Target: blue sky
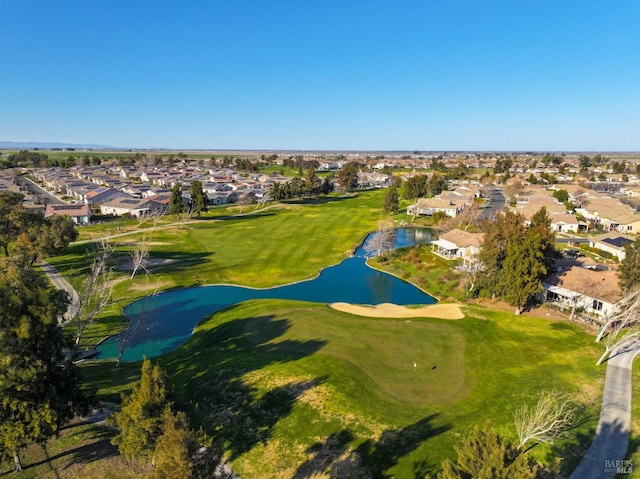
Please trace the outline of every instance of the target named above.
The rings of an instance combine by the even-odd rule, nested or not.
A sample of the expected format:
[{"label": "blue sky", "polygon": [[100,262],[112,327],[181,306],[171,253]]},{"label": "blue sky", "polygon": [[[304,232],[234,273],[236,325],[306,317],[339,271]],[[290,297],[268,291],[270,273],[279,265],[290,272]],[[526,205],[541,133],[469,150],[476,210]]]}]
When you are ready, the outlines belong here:
[{"label": "blue sky", "polygon": [[120,0],[100,1],[0,0],[0,140],[93,143],[124,147],[198,149],[455,150],[640,150],[640,0],[552,0],[293,1],[205,0],[174,1]]}]

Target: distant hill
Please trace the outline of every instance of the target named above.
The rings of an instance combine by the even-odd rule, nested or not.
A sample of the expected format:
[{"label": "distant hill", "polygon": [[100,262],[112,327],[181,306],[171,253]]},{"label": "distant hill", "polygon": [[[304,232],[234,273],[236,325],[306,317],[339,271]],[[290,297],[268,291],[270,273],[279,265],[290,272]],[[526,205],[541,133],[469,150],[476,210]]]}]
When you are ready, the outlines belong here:
[{"label": "distant hill", "polygon": [[86,149],[90,150],[99,149],[120,149],[111,146],[94,144],[80,144],[68,143],[46,142],[20,142],[4,141],[0,140],[0,148],[5,149],[71,149],[69,148],[78,149]]}]

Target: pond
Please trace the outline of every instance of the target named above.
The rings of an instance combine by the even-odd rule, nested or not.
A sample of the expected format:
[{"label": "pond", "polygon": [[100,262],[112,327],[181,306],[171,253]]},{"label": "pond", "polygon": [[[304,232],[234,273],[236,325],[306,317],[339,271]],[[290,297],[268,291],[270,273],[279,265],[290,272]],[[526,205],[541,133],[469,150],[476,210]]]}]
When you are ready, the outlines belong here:
[{"label": "pond", "polygon": [[[413,285],[389,274],[372,269],[366,265],[367,244],[376,233],[372,233],[351,257],[334,266],[325,269],[315,278],[274,288],[260,289],[229,285],[216,285],[195,287],[169,291],[139,300],[126,307],[124,312],[131,322],[130,329],[97,345],[98,358],[117,358],[120,344],[126,343],[126,348],[122,357],[122,361],[138,361],[144,357],[152,358],[173,350],[187,341],[198,323],[208,315],[237,303],[253,299],[286,299],[326,303],[343,302],[362,304],[394,303],[400,305],[422,305],[436,303],[435,299]],[[397,228],[395,232],[394,249],[430,242],[431,236],[429,229],[417,228]]]}]

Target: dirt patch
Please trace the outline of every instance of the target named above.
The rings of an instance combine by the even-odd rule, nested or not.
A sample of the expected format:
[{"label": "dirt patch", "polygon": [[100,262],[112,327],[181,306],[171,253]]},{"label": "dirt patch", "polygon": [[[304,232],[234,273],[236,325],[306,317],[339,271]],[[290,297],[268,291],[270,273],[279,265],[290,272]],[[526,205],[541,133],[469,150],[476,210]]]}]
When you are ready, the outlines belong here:
[{"label": "dirt patch", "polygon": [[373,306],[368,306],[354,305],[347,303],[332,303],[329,306],[337,310],[360,316],[388,318],[410,318],[427,317],[441,319],[462,319],[464,315],[461,310],[459,304],[452,303],[429,305],[416,308],[410,308],[389,303],[384,303]]}]

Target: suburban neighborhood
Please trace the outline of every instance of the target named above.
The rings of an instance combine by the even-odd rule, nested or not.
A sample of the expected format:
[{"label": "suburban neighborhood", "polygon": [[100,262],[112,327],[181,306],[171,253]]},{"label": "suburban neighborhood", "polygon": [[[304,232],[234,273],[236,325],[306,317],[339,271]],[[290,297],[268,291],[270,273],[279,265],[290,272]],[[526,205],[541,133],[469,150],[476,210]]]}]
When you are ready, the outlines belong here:
[{"label": "suburban neighborhood", "polygon": [[27,479],[640,479],[640,369],[633,365],[640,353],[640,1],[473,1],[314,2],[166,1],[104,2],[1,1],[0,148],[0,477]]}]

